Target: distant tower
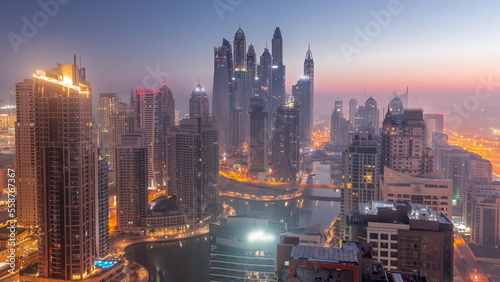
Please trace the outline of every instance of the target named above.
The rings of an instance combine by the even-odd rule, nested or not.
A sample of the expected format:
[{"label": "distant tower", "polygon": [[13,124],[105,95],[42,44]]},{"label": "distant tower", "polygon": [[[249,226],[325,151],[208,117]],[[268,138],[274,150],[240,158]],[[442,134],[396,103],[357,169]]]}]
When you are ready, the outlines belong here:
[{"label": "distant tower", "polygon": [[246,62],[246,39],[244,31],[240,28],[236,31],[234,38],[233,47],[234,45],[234,68],[237,69],[245,69],[246,67],[245,60]]},{"label": "distant tower", "polygon": [[311,143],[313,124],[313,103],[312,82],[308,76],[303,76],[292,88],[292,96],[298,107],[300,111],[300,128],[301,148],[310,148],[312,144]]},{"label": "distant tower", "polygon": [[365,104],[366,118],[366,123],[369,129],[370,128],[371,128],[370,133],[375,135],[379,135],[380,133],[380,112],[377,107],[377,102],[371,96],[370,98],[366,100]]},{"label": "distant tower", "polygon": [[95,184],[97,185],[95,189],[96,193],[95,199],[97,200],[96,209],[96,226],[97,234],[96,239],[97,253],[97,257],[102,258],[106,257],[109,253],[109,208],[108,165],[102,154],[96,153],[97,156],[95,165],[96,169],[95,175],[97,176]]},{"label": "distant tower", "polygon": [[122,136],[131,132],[134,127],[132,114],[131,110],[126,103],[118,102],[114,102],[114,110],[111,123],[112,127],[111,134],[112,136],[110,144],[110,167],[114,170],[116,170],[116,148],[118,144],[121,137]]},{"label": "distant tower", "polygon": [[100,93],[98,103],[98,113],[99,117],[98,122],[98,146],[100,149],[100,153],[104,156],[105,160],[109,165],[111,161],[111,150],[112,128],[112,118],[114,111],[114,105],[117,100],[117,93]]},{"label": "distant tower", "polygon": [[[433,171],[426,164],[431,157],[425,148],[425,122],[423,118],[422,110],[407,110],[401,115],[397,110],[395,117],[389,109],[383,122],[382,129],[382,146],[381,169],[385,166],[402,173],[410,175],[417,175]],[[399,147],[399,150],[394,149]]]},{"label": "distant tower", "polygon": [[218,133],[215,116],[180,120],[179,126],[170,128],[168,135],[168,142],[167,152],[168,156],[178,156],[168,161],[167,173],[170,177],[171,184],[168,188],[173,194],[177,194],[177,199],[180,210],[186,214],[190,224],[198,223],[206,217],[203,213],[212,210],[216,210],[219,198],[219,181]]},{"label": "distant tower", "polygon": [[358,102],[355,98],[349,100],[349,121],[353,127],[354,125],[355,127],[355,118],[358,107]]},{"label": "distant tower", "polygon": [[249,172],[257,177],[259,173],[265,176],[267,172],[268,160],[268,131],[268,115],[264,107],[264,99],[260,97],[250,99],[250,111],[249,115],[250,123],[249,149],[248,158]]},{"label": "distant tower", "polygon": [[209,103],[207,95],[204,88],[199,84],[193,89],[189,103],[189,112],[190,118],[202,117],[210,115],[209,114]]},{"label": "distant tower", "polygon": [[311,50],[310,49],[310,45],[309,43],[308,48],[304,62],[304,76],[307,76],[311,82],[312,85],[311,85],[313,89],[314,83],[314,62]]},{"label": "distant tower", "polygon": [[272,154],[272,163],[273,175],[278,181],[285,182],[296,182],[298,173],[300,168],[300,148],[299,111],[297,103],[287,103],[276,108],[275,130],[274,132]]},{"label": "distant tower", "polygon": [[335,150],[342,151],[346,149],[350,142],[349,137],[350,125],[348,121],[343,117],[342,106],[342,98],[337,98],[334,103],[334,108],[331,115],[331,124],[330,139],[331,143]]},{"label": "distant tower", "polygon": [[265,109],[269,112],[270,109],[269,104],[269,98],[271,78],[272,62],[272,58],[269,50],[265,47],[264,51],[260,57],[260,63],[257,70],[258,74],[258,85],[257,89],[258,89],[257,95],[264,98],[265,104]]},{"label": "distant tower", "polygon": [[271,72],[271,90],[269,100],[268,102],[269,104],[271,116],[274,117],[275,113],[277,107],[286,103],[287,103],[287,100],[285,88],[285,75],[286,69],[283,63],[283,42],[281,32],[278,26],[274,32],[272,43],[272,60],[273,62]]},{"label": "distant tower", "polygon": [[212,108],[212,112],[216,117],[218,122],[220,137],[220,147],[221,153],[225,153],[228,151],[230,144],[231,112],[232,80],[233,74],[232,59],[231,44],[225,39],[223,39],[222,47],[214,47],[214,70]]},{"label": "distant tower", "polygon": [[145,217],[147,201],[147,183],[147,154],[148,150],[146,144],[144,130],[140,129],[135,132],[121,136],[119,144],[117,148],[117,210],[118,226],[119,230],[124,231],[140,227],[142,221]]}]

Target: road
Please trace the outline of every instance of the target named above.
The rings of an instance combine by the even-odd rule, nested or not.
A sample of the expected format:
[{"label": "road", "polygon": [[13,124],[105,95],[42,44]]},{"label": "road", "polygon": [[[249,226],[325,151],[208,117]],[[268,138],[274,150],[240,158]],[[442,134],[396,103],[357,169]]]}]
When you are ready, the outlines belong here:
[{"label": "road", "polygon": [[470,250],[467,246],[465,241],[459,234],[455,234],[454,247],[455,252],[454,257],[454,263],[460,274],[464,282],[468,282],[472,281],[476,282],[484,282],[489,281],[486,274],[482,270],[474,259],[474,258]]}]

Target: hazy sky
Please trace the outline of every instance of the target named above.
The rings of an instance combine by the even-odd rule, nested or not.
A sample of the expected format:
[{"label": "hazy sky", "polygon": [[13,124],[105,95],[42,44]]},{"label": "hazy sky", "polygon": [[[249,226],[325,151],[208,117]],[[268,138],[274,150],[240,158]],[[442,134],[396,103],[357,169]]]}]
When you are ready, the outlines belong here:
[{"label": "hazy sky", "polygon": [[[411,97],[419,96],[421,101],[431,104],[437,101],[463,100],[473,94],[482,77],[500,81],[500,2],[486,1],[363,1],[311,0],[307,1],[283,0],[197,0],[193,1],[143,0],[139,1],[121,0],[46,0],[36,1],[2,1],[0,16],[0,66],[2,73],[0,80],[0,97],[7,97],[10,91],[14,91],[15,83],[31,76],[35,69],[52,69],[57,63],[68,64],[73,62],[73,53],[81,57],[95,96],[101,92],[116,92],[128,98],[131,88],[157,86],[165,80],[172,90],[178,107],[184,114],[191,90],[200,79],[211,98],[213,73],[213,47],[221,45],[222,37],[232,40],[239,23],[245,32],[248,46],[252,42],[259,57],[267,42],[269,47],[275,26],[281,27],[284,44],[284,62],[287,67],[287,93],[302,73],[302,65],[309,42],[315,59],[316,85],[316,109],[324,112],[332,110],[334,98],[342,95],[345,105],[350,97],[367,98],[370,93],[378,100],[382,108],[393,89],[402,94],[408,84]],[[498,103],[498,92],[495,97],[481,103]],[[51,4],[44,10],[43,3]]]}]

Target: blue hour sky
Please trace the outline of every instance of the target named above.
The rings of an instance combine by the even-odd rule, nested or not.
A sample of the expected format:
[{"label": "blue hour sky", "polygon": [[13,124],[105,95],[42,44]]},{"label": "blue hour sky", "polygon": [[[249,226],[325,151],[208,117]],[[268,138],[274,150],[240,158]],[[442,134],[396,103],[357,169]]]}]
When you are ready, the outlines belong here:
[{"label": "blue hour sky", "polygon": [[[100,1],[96,0],[46,0],[36,1],[3,1],[0,13],[0,66],[2,73],[0,80],[0,98],[8,99],[8,93],[15,90],[15,83],[31,76],[35,69],[52,69],[57,63],[68,64],[73,62],[73,53],[81,57],[95,96],[101,92],[117,92],[128,102],[129,89],[136,87],[156,87],[165,80],[172,90],[180,111],[185,114],[190,93],[199,80],[205,86],[210,97],[213,77],[213,48],[220,45],[224,36],[232,43],[234,34],[240,24],[247,37],[247,46],[252,43],[260,57],[267,42],[269,47],[275,26],[281,27],[284,44],[284,62],[287,67],[287,91],[291,93],[291,87],[302,74],[302,65],[309,42],[315,59],[316,83],[316,110],[323,112],[330,111],[337,96],[342,96],[346,104],[349,97],[366,98],[370,93],[383,104],[394,89],[400,93],[409,85],[410,95],[430,104],[440,99],[444,102],[472,94],[480,82],[479,77],[489,77],[500,82],[500,16],[500,2],[458,1],[402,1],[272,0],[237,0],[181,1],[149,0],[141,1],[119,0]],[[49,16],[40,3],[49,3]],[[36,30],[26,28],[30,25],[35,26]]]}]

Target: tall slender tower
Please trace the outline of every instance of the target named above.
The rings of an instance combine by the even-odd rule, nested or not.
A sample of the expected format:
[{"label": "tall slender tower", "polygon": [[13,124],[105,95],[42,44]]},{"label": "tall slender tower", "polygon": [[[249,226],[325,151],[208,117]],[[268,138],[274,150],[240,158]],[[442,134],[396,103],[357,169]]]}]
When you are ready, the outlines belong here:
[{"label": "tall slender tower", "polygon": [[233,45],[234,45],[234,68],[237,69],[245,69],[246,67],[246,39],[244,31],[240,27],[235,33]]},{"label": "tall slender tower", "polygon": [[207,95],[204,88],[199,84],[193,89],[189,103],[189,114],[190,118],[193,118],[207,116],[209,115],[209,103]]},{"label": "tall slender tower", "polygon": [[250,110],[249,114],[250,124],[249,149],[248,158],[249,172],[255,176],[259,177],[259,174],[265,176],[267,172],[268,160],[267,156],[268,152],[268,115],[264,107],[264,100],[262,97],[250,98]]},{"label": "tall slender tower", "polygon": [[271,116],[275,116],[276,111],[276,107],[287,103],[287,100],[285,88],[285,67],[283,64],[283,42],[281,32],[278,26],[274,32],[272,43],[272,61],[273,63],[271,71],[271,90],[269,100],[269,104]]},{"label": "tall slender tower", "polygon": [[146,139],[146,143],[148,150],[148,182],[150,187],[166,186],[165,174],[166,166],[166,132],[169,127],[174,125],[175,119],[175,106],[171,90],[164,84],[159,91],[153,90],[138,90],[132,97],[133,102],[131,104],[135,105],[135,126],[145,129]]},{"label": "tall slender tower", "polygon": [[303,76],[292,89],[292,95],[295,101],[298,103],[300,111],[300,128],[301,148],[310,148],[313,128],[313,120],[314,76],[314,63],[311,50],[309,45],[304,62],[304,74]]},{"label": "tall slender tower", "polygon": [[257,95],[264,98],[265,106],[265,110],[269,112],[270,107],[269,106],[269,98],[271,78],[272,62],[272,58],[269,49],[265,48],[264,51],[260,57],[260,63],[257,70],[258,76],[258,88],[257,86],[258,91]]},{"label": "tall slender tower", "polygon": [[114,105],[117,100],[117,93],[100,93],[98,103],[98,113],[99,117],[98,122],[98,146],[102,155],[109,166],[111,162],[111,148],[112,130],[112,126],[111,122],[114,111]]},{"label": "tall slender tower", "polygon": [[232,142],[231,147],[232,148],[231,153],[236,153],[240,154],[243,153],[243,143],[247,141],[247,117],[250,91],[250,83],[246,67],[246,43],[244,31],[241,28],[236,31],[234,38],[234,57],[235,66],[232,80],[233,86],[233,98],[231,119],[232,127],[231,138]]},{"label": "tall slender tower", "polygon": [[35,89],[34,79],[26,79],[22,82],[16,83],[16,132],[15,136],[16,140],[16,167],[17,177],[16,181],[17,191],[17,207],[18,223],[20,226],[33,227],[38,224],[37,213],[32,211],[38,204],[36,189],[37,178],[36,165],[36,153],[34,149],[36,144],[35,124],[36,112],[33,112],[37,105],[36,101],[38,93]]},{"label": "tall slender tower", "polygon": [[273,176],[279,181],[284,182],[296,182],[300,166],[300,157],[299,142],[300,138],[299,123],[299,109],[297,103],[287,103],[276,108],[276,115],[275,128],[273,140],[272,159]]},{"label": "tall slender tower", "polygon": [[[49,71],[37,70],[33,77],[33,89],[29,96],[34,98],[30,101],[18,96],[20,112],[29,111],[34,117],[30,139],[34,142],[34,146],[27,151],[35,156],[35,168],[36,190],[38,201],[36,205],[38,213],[39,237],[39,275],[43,278],[74,280],[83,279],[93,271],[96,254],[96,184],[96,153],[92,125],[92,96],[85,77],[85,69],[80,69],[76,64],[62,65]],[[24,178],[24,171],[20,170],[19,178]],[[23,95],[20,90],[17,95]]]},{"label": "tall slender tower", "polygon": [[228,151],[230,144],[230,131],[232,88],[232,55],[230,42],[225,39],[223,39],[222,47],[214,47],[214,70],[212,108],[212,112],[216,117],[218,122],[220,137],[220,147],[221,153],[225,153]]}]

